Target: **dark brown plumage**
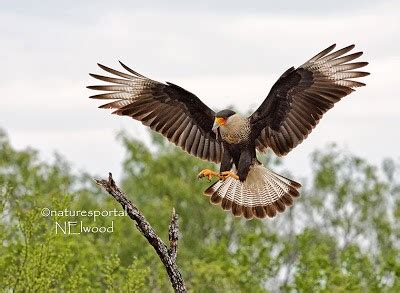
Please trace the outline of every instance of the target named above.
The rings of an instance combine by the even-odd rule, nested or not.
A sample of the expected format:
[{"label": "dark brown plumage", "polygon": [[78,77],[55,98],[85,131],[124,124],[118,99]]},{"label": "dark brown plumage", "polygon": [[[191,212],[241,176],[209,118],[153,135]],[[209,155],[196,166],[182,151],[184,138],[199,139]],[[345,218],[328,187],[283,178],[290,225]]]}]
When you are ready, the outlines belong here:
[{"label": "dark brown plumage", "polygon": [[115,101],[100,106],[100,108],[116,109],[113,114],[128,116],[140,121],[155,131],[159,132],[165,136],[169,140],[191,154],[200,158],[218,163],[220,162],[223,151],[222,143],[216,139],[215,133],[211,131],[214,120],[214,112],[191,93],[180,87],[171,83],[164,84],[147,78],[137,73],[122,63],[120,64],[132,74],[128,74],[120,72],[99,64],[99,67],[108,72],[124,78],[125,79],[107,77],[95,74],[89,74],[95,78],[107,82],[114,83],[114,85],[90,86],[87,88],[95,90],[107,91],[112,92],[92,96],[89,98],[98,99],[110,99]]},{"label": "dark brown plumage", "polygon": [[365,76],[370,73],[352,70],[366,66],[368,62],[347,63],[361,56],[363,52],[359,52],[344,56],[348,52],[353,49],[354,45],[349,46],[329,54],[336,46],[332,45],[312,58],[297,69],[291,68],[286,71],[273,86],[267,97],[261,105],[250,117],[256,139],[256,146],[258,150],[263,151],[269,147],[279,156],[285,155],[304,140],[320,120],[325,112],[334,106],[340,99],[354,91],[356,87],[364,86],[366,84],[351,79]]},{"label": "dark brown plumage", "polygon": [[218,204],[225,210],[231,210],[235,216],[243,216],[247,219],[273,217],[279,212],[283,212],[299,195],[300,184],[273,172],[262,166],[256,156],[256,149],[263,152],[270,147],[277,156],[285,155],[303,141],[318,123],[326,111],[342,98],[364,84],[353,79],[370,74],[356,69],[367,66],[367,62],[350,62],[362,55],[362,52],[346,54],[355,47],[352,45],[331,53],[336,45],[332,45],[318,54],[296,69],[292,67],[285,72],[272,87],[268,95],[258,109],[249,117],[243,117],[231,110],[225,110],[215,113],[193,94],[178,86],[168,82],[164,84],[150,79],[138,73],[121,63],[122,67],[130,73],[123,73],[99,64],[102,69],[120,78],[90,74],[95,78],[112,84],[108,85],[91,86],[87,88],[109,92],[90,97],[96,99],[109,99],[113,101],[99,107],[115,109],[114,114],[128,116],[140,121],[154,130],[162,134],[169,140],[194,156],[221,164],[219,173],[204,169],[198,176],[207,177],[217,176],[220,180],[211,185],[205,192],[213,204]]}]

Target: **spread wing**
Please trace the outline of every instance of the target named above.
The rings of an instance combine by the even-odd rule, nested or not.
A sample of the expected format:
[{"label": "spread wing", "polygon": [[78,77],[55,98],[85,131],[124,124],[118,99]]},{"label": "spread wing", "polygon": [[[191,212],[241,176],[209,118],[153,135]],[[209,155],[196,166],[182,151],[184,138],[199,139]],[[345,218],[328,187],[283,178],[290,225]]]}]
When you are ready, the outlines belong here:
[{"label": "spread wing", "polygon": [[273,86],[267,97],[258,109],[249,117],[252,127],[253,136],[256,141],[257,150],[264,151],[269,147],[279,156],[285,155],[304,140],[321,119],[324,113],[334,106],[339,100],[352,92],[357,87],[366,85],[352,79],[362,77],[370,73],[354,70],[366,66],[368,62],[350,62],[363,54],[361,52],[346,55],[355,45],[349,46],[337,51],[330,53],[336,46],[332,45],[318,54],[296,69],[292,67],[283,74]]},{"label": "spread wing", "polygon": [[89,74],[94,78],[111,83],[107,85],[93,86],[88,86],[89,89],[105,91],[109,92],[89,97],[95,99],[114,100],[99,107],[101,108],[116,109],[113,114],[128,116],[140,121],[145,125],[165,136],[168,140],[179,146],[184,150],[189,153],[200,158],[218,163],[221,161],[223,150],[222,144],[216,139],[216,135],[212,130],[214,119],[214,112],[207,106],[195,95],[178,86],[168,82],[165,84],[152,80],[134,71],[120,62],[121,64],[130,74],[120,72],[99,64],[99,67],[112,74],[123,78],[109,77],[93,74]]}]

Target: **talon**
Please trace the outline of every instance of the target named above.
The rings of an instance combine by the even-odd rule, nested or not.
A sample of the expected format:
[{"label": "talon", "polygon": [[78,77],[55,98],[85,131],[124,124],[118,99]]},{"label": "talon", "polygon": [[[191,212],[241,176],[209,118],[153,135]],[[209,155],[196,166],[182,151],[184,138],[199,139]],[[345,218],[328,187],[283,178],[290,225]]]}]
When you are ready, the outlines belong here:
[{"label": "talon", "polygon": [[210,182],[212,178],[214,176],[220,178],[220,175],[216,172],[213,171],[209,169],[203,169],[197,176],[199,179],[205,177],[207,177]]},{"label": "talon", "polygon": [[231,171],[225,171],[221,173],[220,174],[220,179],[225,180],[229,177],[231,177],[237,180],[239,180],[239,176],[233,172]]}]

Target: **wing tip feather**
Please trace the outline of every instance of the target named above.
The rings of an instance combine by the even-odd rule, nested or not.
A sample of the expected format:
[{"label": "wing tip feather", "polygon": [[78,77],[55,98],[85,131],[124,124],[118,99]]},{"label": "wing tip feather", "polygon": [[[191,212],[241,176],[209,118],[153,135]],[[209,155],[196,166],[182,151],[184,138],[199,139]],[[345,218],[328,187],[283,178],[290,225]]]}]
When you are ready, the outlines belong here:
[{"label": "wing tip feather", "polygon": [[102,63],[97,63],[98,67],[99,67],[104,70],[107,70],[104,68],[109,68],[107,66],[100,64]]}]

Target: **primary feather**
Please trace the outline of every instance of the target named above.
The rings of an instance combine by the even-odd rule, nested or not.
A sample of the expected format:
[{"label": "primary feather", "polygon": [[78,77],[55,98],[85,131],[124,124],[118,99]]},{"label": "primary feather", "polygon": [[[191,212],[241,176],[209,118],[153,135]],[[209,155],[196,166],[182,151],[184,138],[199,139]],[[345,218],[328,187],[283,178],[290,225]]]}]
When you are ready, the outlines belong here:
[{"label": "primary feather", "polygon": [[315,56],[296,69],[292,67],[284,73],[274,85],[267,97],[259,108],[249,117],[252,124],[257,150],[264,151],[269,147],[279,156],[285,155],[304,140],[318,123],[325,112],[331,108],[342,98],[354,91],[356,87],[364,86],[365,84],[352,79],[367,76],[367,72],[353,70],[366,66],[367,62],[348,63],[361,56],[362,52],[345,55],[354,48],[354,44],[334,52],[330,53],[336,46],[332,45]]},{"label": "primary feather", "polygon": [[89,74],[94,78],[111,83],[110,85],[89,86],[88,89],[112,92],[92,96],[89,98],[98,99],[115,100],[111,102],[101,105],[100,108],[115,109],[114,114],[128,116],[140,121],[145,125],[165,136],[167,139],[180,147],[187,152],[202,159],[212,161],[216,163],[220,163],[223,150],[222,143],[216,139],[215,133],[211,131],[214,119],[214,112],[202,102],[193,94],[176,85],[170,83],[164,84],[150,79],[138,73],[121,63],[122,67],[132,74],[124,73],[99,64],[99,67],[110,73],[123,78],[108,77],[96,74]]}]

